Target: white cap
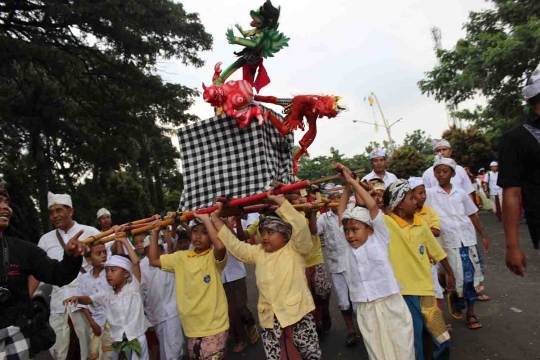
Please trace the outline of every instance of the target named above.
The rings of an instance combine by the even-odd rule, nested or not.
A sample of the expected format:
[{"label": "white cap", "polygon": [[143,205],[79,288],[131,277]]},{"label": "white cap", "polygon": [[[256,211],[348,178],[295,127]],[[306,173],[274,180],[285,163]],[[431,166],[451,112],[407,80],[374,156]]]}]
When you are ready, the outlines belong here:
[{"label": "white cap", "polygon": [[438,140],[433,140],[432,143],[433,150],[435,150],[440,147],[444,147],[451,148],[451,146],[449,142],[447,140],[443,139],[436,139]]},{"label": "white cap", "polygon": [[445,158],[441,156],[437,156],[435,159],[434,166],[433,165],[434,170],[437,166],[441,165],[445,165],[450,166],[455,172],[457,165],[457,164],[453,159],[449,158]]},{"label": "white cap", "polygon": [[385,157],[385,150],[381,148],[377,148],[377,149],[372,150],[369,155],[370,160],[379,157]]},{"label": "white cap", "polygon": [[423,185],[424,185],[423,180],[421,177],[410,177],[408,180],[411,190],[413,190],[417,187]]},{"label": "white cap", "polygon": [[[151,235],[147,235],[144,240],[143,245],[144,248],[148,247],[150,245],[151,239]],[[158,238],[158,245],[163,245],[164,242],[163,241],[160,235]]]},{"label": "white cap", "polygon": [[110,217],[111,213],[105,208],[100,208],[102,209],[99,209],[96,216],[98,216],[95,218],[99,219],[101,216],[105,215],[109,215]]},{"label": "white cap", "polygon": [[341,194],[343,193],[343,189],[341,189],[333,191],[331,190],[337,187],[334,183],[327,183],[324,187],[325,193],[328,195]]},{"label": "white cap", "polygon": [[497,166],[498,166],[498,162],[497,161],[493,161],[490,163],[490,167]]},{"label": "white cap", "polygon": [[540,64],[539,64],[527,81],[526,85],[523,90],[523,93],[526,100],[528,100],[539,94],[540,94]]},{"label": "white cap", "polygon": [[49,208],[54,205],[65,205],[72,208],[73,207],[72,202],[70,195],[64,194],[53,194],[52,192],[48,192],[48,208]]},{"label": "white cap", "polygon": [[348,204],[346,209],[343,213],[342,218],[342,220],[351,219],[362,222],[363,223],[369,226],[371,226],[372,223],[370,214],[368,209],[360,206],[356,206],[352,204]]},{"label": "white cap", "polygon": [[133,266],[132,262],[128,259],[122,256],[117,255],[113,255],[106,261],[105,266],[106,267],[119,267],[126,270],[127,271],[131,274],[133,274]]}]

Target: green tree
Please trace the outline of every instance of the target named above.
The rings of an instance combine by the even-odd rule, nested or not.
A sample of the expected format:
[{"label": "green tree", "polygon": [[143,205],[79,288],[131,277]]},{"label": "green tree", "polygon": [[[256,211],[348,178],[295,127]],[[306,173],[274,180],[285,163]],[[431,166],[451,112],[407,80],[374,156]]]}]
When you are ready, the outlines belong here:
[{"label": "green tree", "polygon": [[[187,65],[200,66],[204,63],[198,56],[198,51],[210,49],[212,38],[205,31],[196,14],[186,13],[182,4],[167,0],[148,1],[118,0],[97,2],[87,0],[72,2],[54,0],[45,2],[23,1],[0,3],[0,136],[5,153],[14,154],[11,163],[27,161],[27,165],[15,179],[29,178],[34,181],[25,182],[30,201],[21,202],[28,205],[32,202],[40,209],[41,227],[35,223],[33,230],[37,234],[48,229],[47,191],[66,191],[80,198],[76,204],[77,216],[87,217],[94,204],[106,203],[115,188],[110,179],[120,174],[116,189],[131,189],[114,194],[119,202],[135,207],[120,210],[133,216],[163,208],[166,189],[161,180],[175,177],[177,152],[170,143],[165,126],[177,126],[197,118],[187,112],[198,92],[179,84],[166,83],[155,73],[158,58],[179,58]],[[132,200],[146,201],[142,208],[136,207]],[[140,194],[134,184],[143,183]],[[3,175],[7,163],[1,165]]]},{"label": "green tree", "polygon": [[540,3],[536,0],[491,0],[495,8],[479,12],[471,12],[468,21],[464,26],[466,33],[465,38],[458,41],[452,50],[438,50],[437,55],[441,64],[425,74],[425,78],[418,83],[422,92],[434,96],[436,100],[448,102],[455,106],[480,94],[488,100],[485,107],[478,106],[474,111],[462,111],[454,113],[457,117],[471,122],[478,128],[492,133],[491,143],[496,148],[501,134],[522,118],[526,110],[522,95],[522,89],[526,78],[536,67],[540,61]]},{"label": "green tree", "polygon": [[403,178],[407,179],[412,176],[422,176],[423,172],[427,166],[427,157],[421,153],[411,145],[404,145],[395,150],[388,162],[388,168],[399,178]]},{"label": "green tree", "polygon": [[482,167],[487,168],[490,162],[497,158],[491,147],[488,139],[484,133],[472,127],[465,129],[460,129],[456,127],[452,127],[444,132],[442,137],[450,142],[452,147],[452,156],[457,163],[464,167],[469,167],[473,173],[476,173],[478,169]]},{"label": "green tree", "polygon": [[425,156],[429,156],[433,153],[432,148],[432,140],[430,136],[426,135],[425,131],[419,129],[414,131],[410,134],[407,133],[404,140],[404,146],[409,146],[414,148],[420,153]]}]

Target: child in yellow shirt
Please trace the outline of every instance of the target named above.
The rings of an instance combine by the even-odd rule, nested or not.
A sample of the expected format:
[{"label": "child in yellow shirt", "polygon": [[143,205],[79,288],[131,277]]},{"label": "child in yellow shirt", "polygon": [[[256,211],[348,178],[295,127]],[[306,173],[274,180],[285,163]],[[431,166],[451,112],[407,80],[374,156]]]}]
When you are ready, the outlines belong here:
[{"label": "child in yellow shirt", "polygon": [[[274,196],[268,194],[268,199],[279,205],[275,215],[262,216],[258,225],[263,241],[257,245],[252,245],[239,241],[219,217],[222,208],[211,214],[211,222],[218,232],[218,237],[234,257],[247,264],[256,265],[255,272],[259,293],[258,312],[260,323],[263,329],[261,335],[267,360],[278,360],[283,358],[311,360],[320,360],[322,356],[315,324],[311,313],[315,308],[314,302],[307,284],[305,273],[305,259],[309,254],[312,247],[311,237],[306,221],[282,195]],[[211,225],[207,218],[204,224]]]},{"label": "child in yellow shirt", "polygon": [[[385,221],[390,233],[389,257],[394,269],[395,275],[402,288],[401,293],[413,317],[415,359],[434,358],[445,355],[449,352],[449,336],[441,312],[436,303],[433,281],[431,274],[431,265],[428,254],[436,261],[441,263],[448,275],[448,287],[453,288],[455,281],[453,272],[448,262],[446,254],[435,239],[429,228],[416,213],[417,203],[408,181],[403,179],[398,179],[385,192],[385,204],[390,212],[390,216],[385,216]],[[425,330],[428,334],[432,341],[425,341],[423,334]]]},{"label": "child in yellow shirt", "polygon": [[192,359],[209,360],[220,360],[225,358],[229,325],[227,300],[221,279],[221,274],[227,262],[226,250],[222,242],[218,240],[216,230],[211,224],[208,215],[196,215],[195,224],[191,229],[191,241],[194,249],[185,251],[178,251],[172,254],[159,256],[157,237],[152,237],[148,255],[150,265],[175,274],[177,305],[179,314],[185,334],[188,339],[188,357]]}]

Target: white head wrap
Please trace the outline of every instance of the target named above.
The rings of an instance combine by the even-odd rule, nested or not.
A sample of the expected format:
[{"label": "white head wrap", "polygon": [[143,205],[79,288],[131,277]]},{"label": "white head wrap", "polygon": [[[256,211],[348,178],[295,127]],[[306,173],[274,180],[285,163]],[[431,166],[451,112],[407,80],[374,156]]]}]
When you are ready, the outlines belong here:
[{"label": "white head wrap", "polygon": [[435,159],[433,169],[440,165],[445,165],[450,166],[455,172],[457,165],[457,164],[453,159],[449,158],[445,158],[441,156],[436,156]]},{"label": "white head wrap", "polygon": [[498,166],[498,162],[497,161],[493,161],[490,163],[490,167],[497,166]]},{"label": "white head wrap", "polygon": [[128,271],[132,276],[133,272],[133,267],[132,262],[128,259],[122,256],[117,255],[113,255],[106,261],[105,266],[106,267],[119,267]]},{"label": "white head wrap", "polygon": [[439,139],[437,140],[433,140],[432,143],[433,150],[435,150],[440,147],[444,147],[451,148],[451,146],[450,144],[447,140],[443,139]]},{"label": "white head wrap", "polygon": [[410,186],[411,190],[413,190],[417,187],[423,185],[424,185],[423,180],[421,177],[410,177],[408,181]]},{"label": "white head wrap", "polygon": [[369,156],[370,160],[379,157],[385,157],[385,150],[381,148],[377,148],[370,152]]},{"label": "white head wrap", "polygon": [[[148,247],[150,245],[151,239],[151,235],[147,235],[144,240],[143,245],[144,248]],[[160,235],[158,238],[158,245],[163,245],[164,243]]]},{"label": "white head wrap", "polygon": [[373,190],[377,191],[379,190],[384,192],[386,190],[386,186],[384,182],[377,182],[373,184]]},{"label": "white head wrap", "polygon": [[389,191],[389,204],[390,210],[394,210],[397,205],[404,199],[406,195],[411,189],[408,181],[404,179],[398,179],[390,186]]},{"label": "white head wrap", "polygon": [[341,194],[343,193],[343,189],[332,191],[331,190],[337,187],[334,183],[327,183],[324,187],[325,192],[329,198],[330,198],[336,195],[337,194]]},{"label": "white head wrap", "polygon": [[96,216],[98,220],[101,216],[105,215],[109,215],[110,217],[111,213],[105,208],[100,208],[102,209],[99,209]]},{"label": "white head wrap", "polygon": [[539,64],[527,81],[526,85],[523,90],[523,93],[526,100],[528,100],[539,94],[540,94],[540,64]]},{"label": "white head wrap", "polygon": [[365,208],[360,206],[356,206],[353,204],[348,204],[346,209],[343,213],[342,218],[342,220],[351,219],[362,222],[363,223],[369,226],[371,226],[372,223],[370,214],[368,209]]},{"label": "white head wrap", "polygon": [[53,194],[52,192],[48,192],[48,208],[49,208],[54,205],[65,205],[72,208],[73,207],[72,202],[70,195],[64,194]]}]

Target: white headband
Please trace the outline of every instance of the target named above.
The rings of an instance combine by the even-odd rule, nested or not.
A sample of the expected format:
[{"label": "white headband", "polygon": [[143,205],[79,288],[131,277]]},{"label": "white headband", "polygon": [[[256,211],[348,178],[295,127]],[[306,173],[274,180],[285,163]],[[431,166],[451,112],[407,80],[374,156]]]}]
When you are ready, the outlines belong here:
[{"label": "white headband", "polygon": [[490,167],[497,166],[498,166],[498,162],[497,161],[493,161],[490,163]]},{"label": "white headband", "polygon": [[342,220],[351,219],[362,222],[363,223],[369,226],[371,226],[372,223],[370,214],[368,209],[364,208],[365,207],[356,206],[353,204],[348,204],[346,209],[343,213],[342,218]]},{"label": "white headband", "polygon": [[453,159],[449,158],[445,158],[441,156],[436,156],[434,164],[433,169],[440,165],[445,165],[450,166],[455,172],[457,165],[457,164]]},{"label": "white headband", "polygon": [[[144,240],[143,245],[144,248],[148,247],[150,245],[151,241],[151,236],[149,235],[147,235]],[[164,243],[161,236],[160,235],[158,238],[158,245],[163,245]],[[161,235],[161,231],[160,234]]]},{"label": "white headband", "polygon": [[105,215],[109,215],[110,217],[111,213],[105,208],[102,208],[98,210],[97,214],[97,218],[98,220],[101,216]]},{"label": "white headband", "polygon": [[381,148],[377,148],[370,152],[369,156],[370,160],[379,157],[385,157],[385,150]]},{"label": "white headband", "polygon": [[451,147],[450,143],[447,140],[443,139],[439,139],[441,140],[436,140],[432,141],[432,146],[434,151],[435,150],[440,147],[444,147],[451,148]]},{"label": "white headband", "polygon": [[523,92],[525,99],[528,100],[539,94],[540,94],[540,63],[529,78],[525,87],[524,86]]},{"label": "white headband", "polygon": [[105,267],[119,267],[128,271],[132,276],[133,272],[133,267],[132,262],[128,259],[122,256],[116,255],[114,255],[109,258],[105,264]]},{"label": "white headband", "polygon": [[48,208],[49,208],[54,205],[65,205],[71,208],[73,207],[72,202],[70,195],[64,194],[53,194],[52,192],[48,192]]},{"label": "white headband", "polygon": [[421,177],[410,177],[408,180],[411,190],[413,190],[417,187],[423,185],[424,185],[423,180]]}]

